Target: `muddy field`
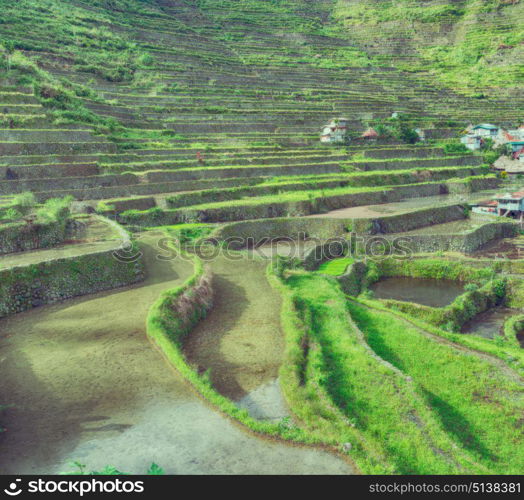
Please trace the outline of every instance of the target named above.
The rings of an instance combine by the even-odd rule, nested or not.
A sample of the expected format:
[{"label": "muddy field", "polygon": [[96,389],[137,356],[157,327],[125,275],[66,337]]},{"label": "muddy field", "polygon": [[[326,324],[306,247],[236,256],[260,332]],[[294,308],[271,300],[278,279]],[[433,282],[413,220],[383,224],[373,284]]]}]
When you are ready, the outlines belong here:
[{"label": "muddy field", "polygon": [[265,277],[265,271],[269,261],[243,258],[238,260],[229,260],[224,257],[220,257],[211,264],[214,277],[215,303],[209,315],[190,334],[184,345],[184,350],[191,364],[198,365],[201,371],[211,370],[211,380],[219,392],[234,400],[239,400],[255,389],[276,379],[282,359],[284,344],[283,334],[280,329],[280,300],[278,294],[272,290]]},{"label": "muddy field", "polygon": [[[145,320],[148,309],[162,291],[180,284],[193,271],[189,263],[178,260],[166,262],[157,259],[156,235],[150,234],[141,239],[149,274],[145,282],[137,286],[91,296],[33,310],[0,321],[0,358],[2,374],[0,400],[10,407],[2,414],[2,423],[8,430],[1,435],[0,472],[4,474],[56,473],[73,470],[70,463],[76,461],[86,464],[89,470],[99,469],[109,464],[131,473],[144,473],[153,461],[170,473],[204,473],[343,474],[352,473],[351,467],[344,460],[323,451],[263,440],[248,434],[212,409],[199,399],[152,347],[145,336]],[[278,367],[280,348],[276,347],[260,367],[263,381],[273,377]],[[247,326],[257,326],[256,318],[250,315],[241,321]],[[239,384],[245,392],[253,385],[240,378]],[[229,326],[234,329],[236,309],[229,315]],[[241,299],[244,293],[236,285],[231,292]],[[250,347],[239,345],[239,351]],[[250,366],[245,373],[253,372]]]}]

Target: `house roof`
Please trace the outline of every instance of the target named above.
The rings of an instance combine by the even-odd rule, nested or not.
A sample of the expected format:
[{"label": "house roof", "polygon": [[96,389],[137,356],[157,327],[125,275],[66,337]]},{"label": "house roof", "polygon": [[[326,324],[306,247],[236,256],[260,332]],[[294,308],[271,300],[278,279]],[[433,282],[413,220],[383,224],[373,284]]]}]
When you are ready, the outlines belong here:
[{"label": "house roof", "polygon": [[492,124],[480,124],[473,127],[473,130],[477,129],[496,130],[500,127],[498,127]]},{"label": "house roof", "polygon": [[373,138],[378,137],[378,133],[372,128],[368,128],[362,135],[361,137],[366,138]]},{"label": "house roof", "polygon": [[523,198],[524,198],[524,191],[520,191],[512,193],[507,193],[503,195],[497,195],[496,198],[499,199],[506,199],[519,200]]},{"label": "house roof", "polygon": [[498,205],[498,201],[496,200],[489,199],[487,200],[482,200],[476,203],[477,206],[496,206]]},{"label": "house roof", "polygon": [[517,139],[517,137],[509,132],[505,131],[504,134],[504,138],[509,141],[516,141]]}]

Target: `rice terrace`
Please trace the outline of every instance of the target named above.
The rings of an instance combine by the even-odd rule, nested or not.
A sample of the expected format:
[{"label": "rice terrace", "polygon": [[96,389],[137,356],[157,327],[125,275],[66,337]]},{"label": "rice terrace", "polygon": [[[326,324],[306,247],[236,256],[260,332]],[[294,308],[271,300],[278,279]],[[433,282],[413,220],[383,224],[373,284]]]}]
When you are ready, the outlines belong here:
[{"label": "rice terrace", "polygon": [[524,8],[523,0],[219,0],[0,0],[0,473],[6,475],[52,474],[213,475],[520,475],[524,474]]}]

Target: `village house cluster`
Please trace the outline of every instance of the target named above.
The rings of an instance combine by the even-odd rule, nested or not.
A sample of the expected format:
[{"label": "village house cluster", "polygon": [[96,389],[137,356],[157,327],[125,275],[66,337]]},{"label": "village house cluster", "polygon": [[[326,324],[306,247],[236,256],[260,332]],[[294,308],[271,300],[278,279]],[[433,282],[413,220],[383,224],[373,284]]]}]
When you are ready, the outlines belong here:
[{"label": "village house cluster", "polygon": [[481,149],[490,139],[495,147],[503,145],[507,145],[509,154],[513,160],[519,160],[524,162],[524,124],[516,129],[505,129],[496,125],[486,123],[468,127],[460,141],[469,149],[473,151]]}]

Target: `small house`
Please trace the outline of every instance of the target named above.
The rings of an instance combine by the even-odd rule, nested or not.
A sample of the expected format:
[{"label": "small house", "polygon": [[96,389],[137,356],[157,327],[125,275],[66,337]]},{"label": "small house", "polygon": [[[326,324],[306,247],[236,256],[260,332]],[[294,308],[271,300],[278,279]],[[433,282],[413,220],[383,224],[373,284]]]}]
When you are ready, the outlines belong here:
[{"label": "small house", "polygon": [[377,139],[379,136],[375,129],[371,128],[368,128],[362,135],[361,137],[368,140],[373,139]]},{"label": "small house", "polygon": [[524,149],[524,141],[512,141],[508,143],[508,145],[510,152],[512,155],[522,150],[523,147]]},{"label": "small house", "polygon": [[503,195],[499,195],[495,197],[497,204],[497,212],[499,216],[506,216],[519,218],[521,220],[523,219],[524,211],[524,191],[520,191],[511,194],[507,193]]},{"label": "small house", "polygon": [[472,205],[472,212],[475,213],[495,215],[498,215],[498,202],[495,200],[484,200]]},{"label": "small house", "polygon": [[479,136],[483,138],[491,138],[495,139],[499,134],[500,128],[495,125],[491,124],[480,124],[475,126],[470,130],[473,135]]},{"label": "small house", "polygon": [[329,144],[330,143],[346,143],[348,140],[348,126],[349,120],[346,118],[339,118],[337,119],[333,119],[328,125],[324,126],[320,139],[321,143]]},{"label": "small house", "polygon": [[463,136],[460,141],[463,144],[469,149],[473,151],[478,150],[480,149],[484,141],[482,137],[481,136],[470,133]]},{"label": "small house", "polygon": [[513,152],[512,153],[512,159],[524,163],[524,142],[521,148],[520,146],[520,149],[517,148],[517,150]]}]

